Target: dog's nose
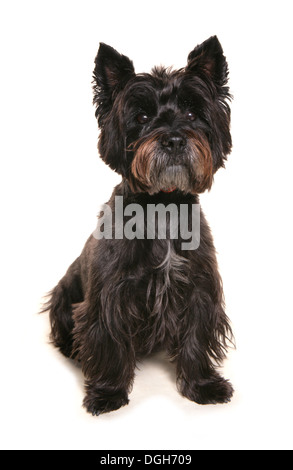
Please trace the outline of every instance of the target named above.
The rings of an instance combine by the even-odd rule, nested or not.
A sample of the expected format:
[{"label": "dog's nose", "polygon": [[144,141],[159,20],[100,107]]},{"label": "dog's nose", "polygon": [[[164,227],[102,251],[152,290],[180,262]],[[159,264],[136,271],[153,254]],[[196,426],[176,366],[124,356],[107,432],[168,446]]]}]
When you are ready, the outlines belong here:
[{"label": "dog's nose", "polygon": [[171,153],[176,154],[183,150],[186,144],[186,140],[184,137],[176,135],[172,135],[174,136],[164,136],[161,141],[162,146]]}]

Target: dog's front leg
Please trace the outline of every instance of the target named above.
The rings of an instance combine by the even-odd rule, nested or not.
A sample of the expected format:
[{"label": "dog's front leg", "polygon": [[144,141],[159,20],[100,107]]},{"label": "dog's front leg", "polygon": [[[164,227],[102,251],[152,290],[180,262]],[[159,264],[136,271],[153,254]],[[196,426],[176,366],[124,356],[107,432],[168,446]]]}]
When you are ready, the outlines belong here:
[{"label": "dog's front leg", "polygon": [[130,340],[122,339],[113,335],[97,315],[92,316],[85,302],[80,305],[75,313],[75,320],[76,324],[74,332],[77,357],[80,360],[83,372],[86,378],[85,385],[86,394],[83,404],[87,411],[95,415],[116,410],[129,403],[128,394],[133,384],[135,365],[135,361],[134,352]]},{"label": "dog's front leg", "polygon": [[193,296],[190,309],[186,318],[185,330],[178,356],[177,357],[177,365],[178,387],[183,396],[199,404],[212,404],[229,402],[233,394],[233,389],[229,381],[220,376],[216,369],[216,365],[219,365],[225,357],[226,343],[231,331],[228,320],[220,303],[214,303],[209,294],[204,291],[196,291]]}]

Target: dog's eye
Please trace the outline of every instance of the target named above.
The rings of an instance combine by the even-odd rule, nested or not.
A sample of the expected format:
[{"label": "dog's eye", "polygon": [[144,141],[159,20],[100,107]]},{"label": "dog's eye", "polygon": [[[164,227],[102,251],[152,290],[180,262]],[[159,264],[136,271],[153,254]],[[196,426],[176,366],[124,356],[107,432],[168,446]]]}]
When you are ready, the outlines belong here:
[{"label": "dog's eye", "polygon": [[137,120],[140,124],[144,124],[148,122],[149,120],[149,119],[148,115],[144,113],[139,113],[141,114],[138,114],[136,118]]},{"label": "dog's eye", "polygon": [[197,118],[196,117],[195,113],[191,111],[187,111],[186,114],[186,118],[191,121],[193,121]]}]

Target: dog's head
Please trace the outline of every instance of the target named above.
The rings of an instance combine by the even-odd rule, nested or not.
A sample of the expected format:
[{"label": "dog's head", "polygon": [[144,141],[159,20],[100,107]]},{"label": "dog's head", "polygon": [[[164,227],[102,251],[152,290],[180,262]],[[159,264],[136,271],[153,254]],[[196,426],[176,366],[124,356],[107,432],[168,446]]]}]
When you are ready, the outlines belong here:
[{"label": "dog's head", "polygon": [[133,64],[128,57],[121,55],[109,45],[101,44],[95,61],[94,78],[94,103],[97,107],[96,113],[101,131],[99,141],[99,149],[102,159],[113,169],[127,179],[132,191],[153,193],[177,189],[187,193],[200,193],[211,187],[214,173],[222,166],[231,149],[230,123],[229,90],[227,86],[228,66],[218,39],[214,36],[195,48],[189,55],[186,67],[176,71],[157,66],[148,74],[135,74]]}]

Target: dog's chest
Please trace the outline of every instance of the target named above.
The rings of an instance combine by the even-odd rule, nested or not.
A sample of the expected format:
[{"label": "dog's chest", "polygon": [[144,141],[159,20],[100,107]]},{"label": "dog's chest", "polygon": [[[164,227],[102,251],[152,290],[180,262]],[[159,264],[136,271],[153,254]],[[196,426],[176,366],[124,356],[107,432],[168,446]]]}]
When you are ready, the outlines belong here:
[{"label": "dog's chest", "polygon": [[171,240],[165,240],[165,252],[162,260],[159,260],[158,264],[154,268],[153,272],[154,276],[159,277],[163,283],[166,291],[169,288],[175,288],[179,285],[188,283],[188,260],[177,253],[176,252]]},{"label": "dog's chest", "polygon": [[[123,330],[127,331],[135,345],[136,351],[142,354],[150,353],[159,347],[168,347],[172,344],[176,344],[183,319],[189,304],[190,280],[190,263],[188,259],[182,256],[176,251],[173,240],[153,240],[153,243],[141,244],[134,248],[138,258],[125,269],[125,265],[121,268],[118,263],[113,263],[110,267],[103,285],[100,296],[102,313],[106,322],[114,316],[115,321],[121,321],[123,325]],[[105,248],[102,252],[104,259],[110,259]],[[105,312],[110,312],[107,316]]]},{"label": "dog's chest", "polygon": [[152,343],[155,345],[163,345],[167,342],[173,341],[177,337],[179,329],[178,323],[181,319],[188,301],[187,288],[189,282],[188,275],[188,260],[177,254],[171,242],[167,240],[165,248],[166,250],[163,258],[154,266],[151,274],[144,283],[143,291],[140,292],[140,303],[143,313],[141,325],[142,336],[146,341],[147,345],[147,349],[152,350]]}]

